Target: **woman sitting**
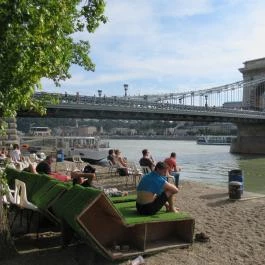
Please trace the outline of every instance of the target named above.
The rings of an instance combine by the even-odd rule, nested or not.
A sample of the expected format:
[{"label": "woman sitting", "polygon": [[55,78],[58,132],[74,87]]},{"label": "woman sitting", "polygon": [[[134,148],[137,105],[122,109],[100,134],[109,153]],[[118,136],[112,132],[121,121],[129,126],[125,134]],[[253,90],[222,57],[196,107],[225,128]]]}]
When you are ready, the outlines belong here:
[{"label": "woman sitting", "polygon": [[128,174],[128,170],[127,163],[126,159],[122,156],[120,151],[121,150],[117,149],[114,151],[115,155],[115,165],[116,163],[119,167],[118,170],[117,170],[120,176],[127,176]]}]

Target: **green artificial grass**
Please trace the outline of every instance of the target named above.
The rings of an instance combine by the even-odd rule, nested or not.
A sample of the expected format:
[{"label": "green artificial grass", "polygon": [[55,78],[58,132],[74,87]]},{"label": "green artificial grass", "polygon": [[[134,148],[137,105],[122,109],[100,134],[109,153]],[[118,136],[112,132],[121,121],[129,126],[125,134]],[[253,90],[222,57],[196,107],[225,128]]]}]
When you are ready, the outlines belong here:
[{"label": "green artificial grass", "polygon": [[42,199],[42,197],[44,197],[50,189],[51,189],[57,184],[59,183],[55,180],[48,180],[42,187],[35,192],[34,193],[32,197],[32,202],[38,206],[40,203]]},{"label": "green artificial grass", "polygon": [[95,195],[97,196],[101,193],[92,191],[87,188],[85,188],[85,189],[80,192],[79,192],[78,196],[77,196],[70,202],[69,203],[65,209],[64,218],[67,222],[74,230],[79,232],[80,233],[84,233],[83,229],[77,221],[76,218],[84,209],[86,207],[90,204],[95,197]]},{"label": "green artificial grass", "polygon": [[[6,169],[8,180],[11,184],[16,178],[21,180],[26,183],[29,201],[32,201],[43,213],[47,213],[47,210],[54,214],[55,218],[67,223],[71,228],[102,254],[108,258],[110,254],[106,253],[99,247],[100,245],[104,246],[104,242],[95,242],[93,237],[90,237],[86,231],[80,224],[77,218],[85,208],[91,205],[94,200],[103,192],[97,189],[77,185],[73,186],[71,182],[61,182],[46,175],[38,174],[34,174],[26,172],[20,172],[14,169]],[[116,214],[119,213],[126,226],[149,223],[177,221],[192,219],[186,212],[174,213],[167,213],[163,210],[152,216],[142,216],[137,213],[135,204],[136,202],[136,195],[127,195],[129,196],[105,198],[111,208],[107,211],[108,215],[112,209]],[[103,200],[105,196],[102,194],[104,197],[94,203],[99,203],[97,207],[105,207],[109,208],[105,201]],[[109,219],[104,217],[104,225],[109,226]],[[125,229],[119,220],[120,227],[117,229]],[[92,219],[93,217],[93,212],[90,212]],[[92,211],[93,207],[89,210]]]},{"label": "green artificial grass", "polygon": [[60,183],[55,185],[46,192],[39,196],[39,197],[35,203],[38,208],[44,210],[48,208],[50,204],[62,194],[67,191],[68,187],[62,183]]},{"label": "green artificial grass", "polygon": [[22,171],[21,171],[19,175],[18,179],[22,181],[26,184],[27,190],[27,194],[29,201],[34,193],[34,187],[39,177],[38,175],[33,173]]},{"label": "green artificial grass", "polygon": [[110,197],[110,199],[114,204],[119,203],[134,201],[136,201],[136,195],[134,194],[130,194],[132,195],[122,196],[114,197]]},{"label": "green artificial grass", "polygon": [[52,183],[60,183],[60,181],[56,180],[55,181],[53,179],[49,176],[45,174],[34,174],[33,178],[35,178],[35,179],[31,181],[34,181],[34,185],[31,186],[31,189],[29,195],[32,199],[32,196],[39,190],[47,183],[51,181],[54,181],[54,182]]},{"label": "green artificial grass", "polygon": [[120,203],[114,204],[114,206],[121,214],[124,217],[126,224],[130,225],[134,224],[147,223],[151,222],[172,221],[179,221],[183,220],[190,219],[189,213],[183,212],[174,213],[170,212],[166,212],[164,208],[154,215],[149,216],[139,215],[136,210],[135,202],[123,202],[125,203]]},{"label": "green artificial grass", "polygon": [[84,235],[84,231],[76,220],[76,217],[82,212],[84,208],[88,206],[102,191],[93,188],[83,187],[79,185],[75,185],[61,196],[54,204],[52,207],[54,214],[58,217],[65,220],[74,230],[80,234]]},{"label": "green artificial grass", "polygon": [[15,169],[10,167],[6,167],[5,171],[7,178],[9,187],[12,189],[14,189],[15,185],[15,179],[18,179],[20,174],[20,171],[19,171]]},{"label": "green artificial grass", "polygon": [[52,179],[52,178],[47,175],[43,174],[36,174],[28,172],[23,171],[19,171],[15,169],[11,168],[6,168],[5,172],[6,172],[7,177],[9,186],[13,188],[14,188],[15,184],[15,179],[18,179],[22,181],[26,184],[27,192],[27,197],[30,202],[34,193],[45,185],[48,181]]},{"label": "green artificial grass", "polygon": [[[96,189],[83,187],[79,185],[76,185],[71,188],[65,193],[54,203],[52,207],[55,214],[59,217],[63,217],[65,213],[69,210],[74,211],[78,208],[83,208],[85,203],[85,205],[88,205],[90,201],[92,201],[101,191]],[[69,209],[69,208],[70,203],[72,208],[74,209]],[[71,203],[73,201],[75,204]]]}]

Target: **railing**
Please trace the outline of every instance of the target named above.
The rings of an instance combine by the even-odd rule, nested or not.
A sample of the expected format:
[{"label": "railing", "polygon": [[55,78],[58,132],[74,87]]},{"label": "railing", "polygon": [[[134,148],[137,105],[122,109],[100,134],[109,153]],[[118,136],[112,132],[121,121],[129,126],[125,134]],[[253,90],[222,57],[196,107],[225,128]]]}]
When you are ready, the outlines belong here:
[{"label": "railing", "polygon": [[[206,99],[206,104],[195,105],[193,104],[188,105],[183,102],[179,104],[164,101],[169,95],[170,97],[183,95],[183,93],[176,93],[164,94],[164,99],[161,94],[155,96],[160,100],[148,100],[148,97],[154,97],[155,95],[150,95],[136,98],[124,97],[120,97],[114,96],[110,97],[82,96],[77,93],[76,95],[64,94],[59,94],[48,94],[54,97],[58,98],[60,106],[67,106],[79,104],[79,107],[75,106],[75,108],[82,109],[84,108],[84,105],[95,106],[102,106],[114,108],[117,107],[121,107],[125,109],[137,110],[154,111],[160,112],[163,111],[178,111],[192,112],[223,113],[230,113],[235,114],[238,116],[246,115],[250,115],[254,117],[259,117],[264,116],[265,112],[261,111],[248,110],[241,108],[226,108],[223,106],[210,106],[207,102],[207,96]],[[247,82],[240,81],[230,84],[223,86],[216,87],[209,89],[195,91],[185,92],[187,96],[188,95],[199,96],[212,93],[216,93],[222,92],[233,91],[237,88],[242,88],[248,86],[253,86],[255,85],[264,84],[265,78],[260,79]],[[36,93],[34,98],[42,98],[49,93]]]},{"label": "railing", "polygon": [[93,101],[79,102],[63,102],[57,106],[53,105],[54,108],[77,109],[82,110],[89,109],[94,110],[117,111],[133,111],[149,113],[163,113],[192,115],[193,114],[208,116],[216,115],[228,117],[251,118],[265,119],[265,112],[240,109],[231,109],[219,107],[205,107],[185,105],[173,104],[151,103],[152,102],[147,103],[143,102],[126,100],[117,100],[114,102],[106,100],[104,101],[99,98],[95,98],[97,99]]}]

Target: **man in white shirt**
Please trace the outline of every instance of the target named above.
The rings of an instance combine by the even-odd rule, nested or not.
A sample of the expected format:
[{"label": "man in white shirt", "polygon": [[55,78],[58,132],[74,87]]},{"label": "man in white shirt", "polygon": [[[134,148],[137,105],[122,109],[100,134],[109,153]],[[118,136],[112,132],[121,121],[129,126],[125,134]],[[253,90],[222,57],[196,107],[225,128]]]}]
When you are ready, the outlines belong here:
[{"label": "man in white shirt", "polygon": [[13,150],[10,152],[10,156],[13,162],[16,163],[17,163],[21,161],[21,150],[20,152],[19,146],[18,144],[14,144],[13,146]]}]

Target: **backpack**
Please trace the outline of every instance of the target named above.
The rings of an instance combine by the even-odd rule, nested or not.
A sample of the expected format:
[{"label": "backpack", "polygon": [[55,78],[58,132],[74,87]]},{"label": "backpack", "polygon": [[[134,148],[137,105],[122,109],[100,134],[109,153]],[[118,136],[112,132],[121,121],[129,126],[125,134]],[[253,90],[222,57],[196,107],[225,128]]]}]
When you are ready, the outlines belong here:
[{"label": "backpack", "polygon": [[95,173],[96,169],[90,165],[88,164],[84,167],[83,172],[84,173]]}]

